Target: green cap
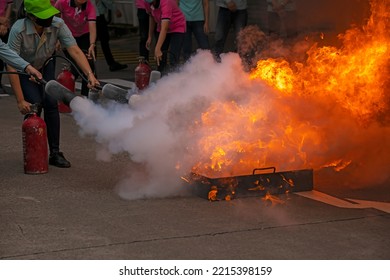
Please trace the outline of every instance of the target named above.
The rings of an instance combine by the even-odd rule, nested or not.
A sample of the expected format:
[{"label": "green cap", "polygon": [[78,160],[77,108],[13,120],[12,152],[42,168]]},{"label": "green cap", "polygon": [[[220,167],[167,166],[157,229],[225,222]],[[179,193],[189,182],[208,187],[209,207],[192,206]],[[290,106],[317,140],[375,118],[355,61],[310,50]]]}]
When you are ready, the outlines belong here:
[{"label": "green cap", "polygon": [[55,8],[51,3],[50,0],[24,0],[24,8],[26,12],[32,14],[38,18],[43,19],[47,19],[55,15],[60,13],[60,11]]}]

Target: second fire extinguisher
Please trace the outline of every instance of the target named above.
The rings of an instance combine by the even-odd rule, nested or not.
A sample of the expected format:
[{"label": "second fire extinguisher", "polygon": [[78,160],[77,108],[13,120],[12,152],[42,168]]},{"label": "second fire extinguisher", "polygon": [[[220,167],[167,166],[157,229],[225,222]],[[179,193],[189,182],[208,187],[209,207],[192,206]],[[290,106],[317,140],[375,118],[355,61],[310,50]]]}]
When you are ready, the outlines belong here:
[{"label": "second fire extinguisher", "polygon": [[151,68],[147,62],[144,57],[139,57],[139,63],[137,67],[135,69],[135,83],[138,89],[138,90],[142,90],[148,86],[151,72],[152,71]]},{"label": "second fire extinguisher", "polygon": [[37,103],[36,104],[31,105],[31,113],[29,113],[23,123],[22,128],[23,147],[24,169],[25,174],[40,174],[48,172],[48,153],[47,134],[46,125],[43,119],[37,115],[38,109]]},{"label": "second fire extinguisher", "polygon": [[[75,78],[71,71],[69,66],[65,64],[61,71],[58,75],[56,79],[59,83],[68,89],[73,92],[75,92]],[[60,101],[58,105],[59,112],[64,113],[69,113],[71,112],[71,108]]]}]

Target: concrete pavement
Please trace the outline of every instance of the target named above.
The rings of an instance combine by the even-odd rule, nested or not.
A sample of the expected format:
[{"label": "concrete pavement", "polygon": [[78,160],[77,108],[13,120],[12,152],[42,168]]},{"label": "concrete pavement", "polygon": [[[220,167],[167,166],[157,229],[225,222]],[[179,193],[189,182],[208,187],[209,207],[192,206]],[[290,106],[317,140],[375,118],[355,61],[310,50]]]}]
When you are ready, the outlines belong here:
[{"label": "concrete pavement", "polygon": [[[13,95],[0,98],[0,127],[1,131],[0,160],[0,259],[145,259],[322,259],[379,259],[388,260],[390,256],[390,215],[386,207],[390,200],[388,185],[368,190],[343,190],[336,186],[322,191],[345,202],[344,208],[332,205],[332,201],[322,202],[295,194],[282,195],[278,197],[283,203],[272,204],[258,197],[246,198],[212,203],[203,198],[195,196],[174,197],[158,199],[125,200],[119,197],[115,187],[119,180],[137,167],[126,154],[116,155],[110,163],[96,160],[96,142],[92,139],[78,135],[78,127],[71,115],[61,113],[61,148],[72,164],[71,169],[61,169],[50,166],[47,175],[27,175],[23,173],[22,139],[21,134],[22,117],[17,110]],[[109,72],[104,60],[98,59],[98,78],[131,80],[134,64],[124,71]],[[382,211],[369,205],[360,209],[346,203],[346,198],[381,201],[385,205]],[[113,44],[123,44],[129,38],[123,38]]]}]

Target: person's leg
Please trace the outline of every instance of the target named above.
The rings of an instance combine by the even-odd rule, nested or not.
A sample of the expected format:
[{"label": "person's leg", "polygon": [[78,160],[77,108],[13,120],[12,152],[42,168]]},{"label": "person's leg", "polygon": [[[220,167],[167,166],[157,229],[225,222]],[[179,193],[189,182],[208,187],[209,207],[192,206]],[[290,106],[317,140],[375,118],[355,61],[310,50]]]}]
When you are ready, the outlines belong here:
[{"label": "person's leg", "polygon": [[289,39],[293,39],[298,35],[297,24],[297,15],[296,11],[287,11],[285,14],[284,21],[286,33],[286,37]]},{"label": "person's leg", "polygon": [[97,35],[98,39],[100,42],[101,46],[105,59],[110,71],[116,71],[121,70],[127,68],[127,65],[116,62],[112,54],[109,43],[110,39],[108,27],[108,24],[104,15],[101,15],[97,17],[96,21]]},{"label": "person's leg", "polygon": [[248,16],[247,10],[246,9],[244,10],[237,10],[234,14],[233,18],[234,32],[234,40],[235,52],[237,49],[237,43],[236,45],[238,33],[245,27],[247,26]]},{"label": "person's leg", "polygon": [[36,104],[40,106],[39,107],[38,115],[41,115],[43,105],[44,93],[44,85],[38,84],[31,81],[30,81],[28,76],[24,75],[19,75],[19,79],[25,101],[26,101],[32,104]]},{"label": "person's leg", "polygon": [[210,46],[208,36],[204,31],[204,21],[195,21],[193,22],[192,23],[192,29],[199,48],[205,50],[209,50],[210,48]]},{"label": "person's leg", "polygon": [[163,74],[167,73],[170,70],[168,69],[167,68],[167,61],[169,48],[170,44],[171,35],[169,32],[166,36],[165,40],[161,48],[162,54],[162,58],[160,62],[160,64],[157,68],[157,70],[161,72]]},{"label": "person's leg", "polygon": [[115,62],[109,45],[109,39],[110,41],[108,26],[104,15],[101,15],[96,18],[97,37],[100,42],[101,48],[107,64],[110,66],[111,65]]},{"label": "person's leg", "polygon": [[280,16],[275,12],[268,12],[268,32],[270,36],[275,37],[279,37],[281,32],[281,25]]},{"label": "person's leg", "polygon": [[215,39],[215,44],[214,49],[215,55],[217,60],[220,60],[220,54],[223,53],[224,47],[226,40],[230,28],[231,20],[231,13],[228,9],[220,7],[218,11],[216,28]]},{"label": "person's leg", "polygon": [[[44,93],[43,99],[44,118],[47,126],[47,130],[49,146],[50,154],[57,153],[61,150],[59,149],[60,133],[60,120],[58,108],[58,103],[56,99],[47,94],[46,95],[42,89],[43,95]],[[55,80],[55,69],[53,61],[50,61],[42,70],[43,77],[46,81]]]},{"label": "person's leg", "polygon": [[185,36],[185,33],[171,33],[170,35],[169,56],[169,60],[171,68],[171,70],[174,70],[177,65],[178,67],[180,60],[180,56]]},{"label": "person's leg", "polygon": [[143,57],[148,61],[149,61],[149,51],[146,47],[146,42],[148,38],[149,26],[149,16],[146,11],[145,9],[138,9],[137,11],[137,15],[139,23],[139,35],[140,39],[139,46],[139,55]]},{"label": "person's leg", "polygon": [[183,60],[186,61],[190,58],[192,51],[192,22],[188,21],[186,23],[186,32],[184,37],[183,46]]}]

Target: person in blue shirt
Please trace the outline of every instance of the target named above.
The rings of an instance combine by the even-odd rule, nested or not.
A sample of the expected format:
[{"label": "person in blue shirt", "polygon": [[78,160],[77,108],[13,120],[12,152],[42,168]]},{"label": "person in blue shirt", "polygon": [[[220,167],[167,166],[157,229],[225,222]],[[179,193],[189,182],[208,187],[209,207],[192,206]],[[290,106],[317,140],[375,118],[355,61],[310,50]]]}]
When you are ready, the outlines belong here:
[{"label": "person in blue shirt", "polygon": [[233,25],[234,31],[234,41],[236,41],[237,36],[240,30],[244,28],[247,24],[248,17],[247,6],[247,0],[216,0],[216,4],[219,8],[217,18],[214,52],[217,61],[220,61],[220,55],[224,52],[224,48],[230,29]]},{"label": "person in blue shirt", "polygon": [[[100,42],[101,48],[107,64],[110,71],[115,71],[122,70],[128,67],[126,64],[122,64],[116,61],[115,60],[111,51],[110,44],[109,45],[110,38],[108,26],[109,22],[107,20],[105,15],[108,14],[114,10],[114,5],[112,0],[94,0],[96,7],[96,23],[97,37]],[[121,18],[122,13],[116,8],[116,16]]]},{"label": "person in blue shirt", "polygon": [[192,53],[192,36],[193,34],[198,44],[198,48],[206,50],[210,49],[209,41],[208,37],[209,29],[209,0],[179,0],[179,6],[185,16],[186,20],[186,32],[183,44],[183,58],[185,61],[188,60]]},{"label": "person in blue shirt", "polygon": [[297,17],[296,12],[296,4],[294,0],[267,0],[268,24],[269,34],[273,37],[279,37],[294,38],[297,34],[297,26],[296,21]]},{"label": "person in blue shirt", "polygon": [[[55,15],[59,15],[59,10],[52,6],[50,0],[25,0],[20,8],[26,15],[16,21],[11,28],[9,36],[8,45],[10,49],[41,72],[43,77],[46,81],[55,80],[55,61],[52,56],[55,54],[58,40],[69,53],[83,72],[88,82],[88,88],[95,88],[100,85],[93,73],[86,57],[83,52],[78,46],[76,41],[71,32],[63,20]],[[47,128],[47,134],[50,154],[49,159],[49,164],[61,168],[69,168],[71,165],[60,150],[60,118],[58,108],[57,100],[46,93],[43,85],[31,82],[29,78],[24,75],[9,75],[9,79],[16,98],[19,111],[23,114],[27,114],[30,110],[31,104],[41,104],[42,106],[37,114],[41,114],[42,108],[44,111],[44,118]],[[15,72],[11,64],[7,64],[8,71]]]}]

